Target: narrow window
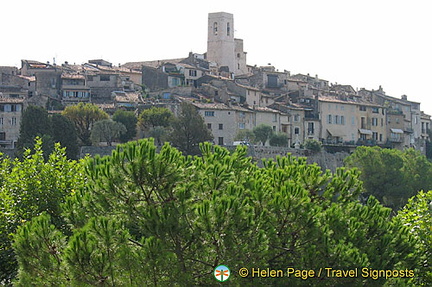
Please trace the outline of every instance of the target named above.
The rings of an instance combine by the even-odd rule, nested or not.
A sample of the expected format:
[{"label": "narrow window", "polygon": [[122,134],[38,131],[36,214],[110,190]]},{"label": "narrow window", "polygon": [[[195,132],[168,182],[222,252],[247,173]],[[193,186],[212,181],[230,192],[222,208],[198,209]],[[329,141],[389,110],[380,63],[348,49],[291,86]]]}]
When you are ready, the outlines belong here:
[{"label": "narrow window", "polygon": [[217,33],[218,31],[218,23],[216,22],[214,22],[213,30],[214,34],[215,35],[219,34]]},{"label": "narrow window", "polygon": [[230,22],[228,22],[227,25],[227,36],[230,36]]}]

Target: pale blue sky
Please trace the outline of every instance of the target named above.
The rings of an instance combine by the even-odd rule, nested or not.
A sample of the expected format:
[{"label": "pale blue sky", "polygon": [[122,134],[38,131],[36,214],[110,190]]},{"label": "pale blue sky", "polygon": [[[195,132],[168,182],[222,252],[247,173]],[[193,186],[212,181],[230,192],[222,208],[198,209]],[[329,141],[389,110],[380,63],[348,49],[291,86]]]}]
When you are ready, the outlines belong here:
[{"label": "pale blue sky", "polygon": [[432,93],[429,87],[432,77],[432,43],[430,39],[432,24],[432,2],[425,0],[402,1],[374,0],[353,1],[341,0],[227,1],[178,0],[142,1],[125,0],[121,1],[80,0],[70,1],[38,0],[17,1],[3,1],[0,13],[1,36],[0,53],[0,65],[20,66],[20,59],[27,59],[52,62],[55,57],[58,64],[68,61],[79,64],[95,58],[103,58],[116,64],[127,62],[185,57],[191,51],[202,54],[206,51],[207,31],[207,13],[224,11],[234,14],[235,36],[244,40],[244,48],[250,65],[266,65],[270,63],[280,70],[287,70],[293,73],[310,73],[333,83],[350,84],[355,88],[377,89],[380,84],[388,95],[396,97],[406,94],[409,100],[422,102],[422,109],[432,115]]}]

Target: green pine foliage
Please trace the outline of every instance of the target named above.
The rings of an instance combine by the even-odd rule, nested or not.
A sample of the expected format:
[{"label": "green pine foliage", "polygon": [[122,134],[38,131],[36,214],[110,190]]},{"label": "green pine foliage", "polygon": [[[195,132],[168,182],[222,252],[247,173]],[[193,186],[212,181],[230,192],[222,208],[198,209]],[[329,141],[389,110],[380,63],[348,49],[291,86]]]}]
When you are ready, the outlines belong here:
[{"label": "green pine foliage", "polygon": [[410,198],[408,204],[398,213],[398,217],[403,225],[407,226],[416,238],[418,244],[415,249],[416,258],[421,263],[416,270],[417,274],[422,274],[422,276],[418,278],[417,282],[418,286],[432,286],[432,191],[425,192],[421,191],[414,197]]},{"label": "green pine foliage", "polygon": [[407,202],[409,198],[416,195],[419,190],[432,190],[432,178],[430,175],[432,172],[432,163],[418,151],[411,149],[402,151],[394,149],[385,149],[378,147],[358,147],[352,155],[345,159],[345,166],[352,168],[358,168],[361,172],[360,178],[364,183],[366,197],[372,195],[378,199],[382,204],[393,209],[395,212],[403,207]]},{"label": "green pine foliage", "polygon": [[54,225],[57,230],[65,234],[70,232],[62,215],[61,205],[65,200],[66,196],[80,188],[84,182],[84,175],[82,171],[81,163],[66,158],[65,149],[56,144],[52,153],[45,157],[41,139],[37,137],[33,150],[27,149],[24,153],[23,158],[12,160],[8,158],[1,158],[0,163],[1,167],[0,176],[1,181],[0,194],[0,282],[9,282],[16,272],[16,260],[11,246],[13,233],[23,224],[35,218],[45,212],[50,218],[50,225]]},{"label": "green pine foliage", "polygon": [[[110,157],[88,159],[84,165],[86,183],[67,193],[62,205],[62,218],[67,225],[66,229],[55,223],[54,216],[45,213],[22,225],[16,233],[14,245],[20,267],[16,284],[20,286],[96,286],[215,286],[217,282],[212,274],[215,267],[221,264],[229,266],[232,273],[228,283],[234,286],[382,286],[390,282],[398,286],[419,286],[411,279],[399,279],[393,282],[384,278],[331,278],[323,276],[306,280],[299,278],[242,278],[236,274],[241,267],[284,270],[288,267],[317,270],[329,267],[337,269],[370,268],[384,270],[419,270],[421,263],[415,249],[419,240],[399,219],[390,217],[391,209],[383,207],[372,195],[364,205],[357,199],[364,188],[356,170],[341,168],[334,173],[324,172],[316,165],[307,164],[306,159],[289,156],[264,161],[264,167],[260,168],[247,157],[245,147],[239,147],[232,153],[221,147],[206,143],[201,145],[202,157],[185,156],[167,143],[159,151],[151,139],[119,145]],[[415,280],[424,275],[415,272]]]}]

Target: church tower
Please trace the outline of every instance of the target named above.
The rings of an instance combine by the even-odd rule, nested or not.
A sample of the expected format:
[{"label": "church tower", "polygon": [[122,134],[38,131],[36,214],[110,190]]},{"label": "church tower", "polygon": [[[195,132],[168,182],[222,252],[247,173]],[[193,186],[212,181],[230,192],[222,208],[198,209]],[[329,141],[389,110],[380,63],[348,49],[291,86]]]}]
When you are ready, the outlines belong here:
[{"label": "church tower", "polygon": [[235,48],[236,48],[234,37],[234,23],[233,14],[222,12],[218,12],[216,13],[209,13],[208,18],[208,30],[207,53],[207,61],[218,63],[218,66],[227,66],[232,73],[236,72]]}]

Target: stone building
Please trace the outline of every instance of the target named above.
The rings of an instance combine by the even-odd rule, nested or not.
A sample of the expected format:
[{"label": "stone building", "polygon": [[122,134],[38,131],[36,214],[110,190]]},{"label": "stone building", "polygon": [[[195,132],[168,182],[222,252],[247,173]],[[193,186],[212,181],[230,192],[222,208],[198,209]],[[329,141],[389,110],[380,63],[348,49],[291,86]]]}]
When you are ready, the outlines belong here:
[{"label": "stone building", "polygon": [[247,73],[246,58],[246,52],[243,51],[243,40],[234,38],[234,19],[233,14],[222,12],[208,13],[208,31],[207,48],[206,59],[210,62],[214,62],[220,67],[228,67],[230,73],[237,75],[245,74]]},{"label": "stone building", "polygon": [[25,91],[21,92],[15,88],[14,89],[4,88],[0,88],[0,146],[4,148],[11,149],[15,148],[19,135],[20,125],[25,98],[27,93]]},{"label": "stone building", "polygon": [[250,110],[237,106],[229,106],[224,104],[212,103],[193,103],[203,118],[206,125],[212,133],[214,137],[214,143],[220,145],[232,145],[238,132],[245,129],[252,130],[255,125],[255,114]]}]

